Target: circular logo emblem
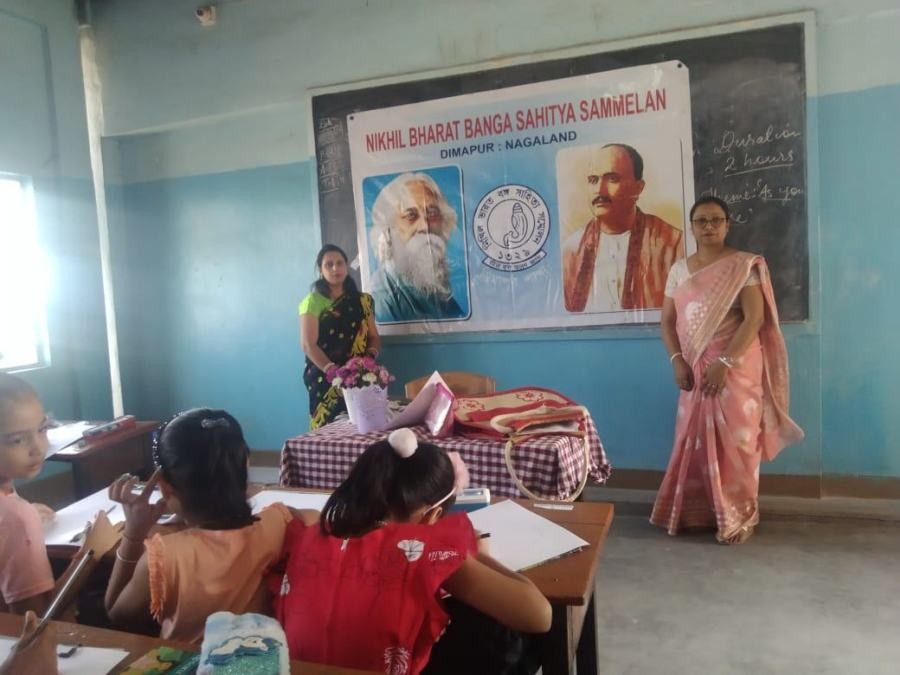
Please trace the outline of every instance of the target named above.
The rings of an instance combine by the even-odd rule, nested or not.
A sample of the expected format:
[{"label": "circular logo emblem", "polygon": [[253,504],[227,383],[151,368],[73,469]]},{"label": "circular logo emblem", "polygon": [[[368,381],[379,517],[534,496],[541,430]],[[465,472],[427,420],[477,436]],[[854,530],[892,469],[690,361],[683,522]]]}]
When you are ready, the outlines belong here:
[{"label": "circular logo emblem", "polygon": [[549,234],[550,222],[547,206],[543,199],[536,191],[521,185],[511,184],[496,188],[485,195],[477,205],[473,222],[473,231],[476,242],[487,257],[482,262],[491,268],[503,271],[519,271],[527,269],[539,262],[547,255],[543,248]]}]

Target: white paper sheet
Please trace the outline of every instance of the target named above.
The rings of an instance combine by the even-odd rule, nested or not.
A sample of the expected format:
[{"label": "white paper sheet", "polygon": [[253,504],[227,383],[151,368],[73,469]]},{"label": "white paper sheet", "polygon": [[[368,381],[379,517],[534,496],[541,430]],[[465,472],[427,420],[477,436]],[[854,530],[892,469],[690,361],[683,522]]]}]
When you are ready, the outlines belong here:
[{"label": "white paper sheet", "polygon": [[[58,658],[58,671],[60,675],[83,675],[89,673],[93,675],[101,675],[108,673],[129,655],[128,651],[119,649],[88,647],[79,647],[72,656],[65,658]],[[16,639],[0,637],[0,664],[6,659]],[[57,651],[63,651],[69,647],[61,643]]]},{"label": "white paper sheet", "polygon": [[506,500],[470,513],[469,517],[475,528],[484,533],[490,533],[490,555],[513,570],[521,571],[570,553],[588,545],[588,542],[555,523],[524,508],[512,501]]},{"label": "white paper sheet", "polygon": [[[84,531],[86,523],[93,521],[99,511],[106,511],[109,519],[113,524],[125,521],[125,515],[121,505],[109,499],[108,490],[105,488],[56,512],[55,520],[44,524],[45,545],[80,545],[80,540],[76,536]],[[161,493],[156,489],[151,497],[151,504],[161,500]]]},{"label": "white paper sheet", "polygon": [[403,411],[389,421],[387,429],[393,429],[414,426],[424,422],[427,413],[436,394],[435,384],[442,383],[449,390],[438,371],[434,371],[420,391]]},{"label": "white paper sheet", "polygon": [[79,441],[83,438],[83,432],[88,429],[92,428],[96,425],[85,421],[80,421],[49,429],[47,434],[49,445],[45,457],[49,457],[62,449]]},{"label": "white paper sheet", "polygon": [[274,490],[263,490],[250,499],[254,514],[258,513],[266,507],[274,503],[279,502],[296,509],[311,509],[321,511],[330,495],[322,493],[308,493]]}]

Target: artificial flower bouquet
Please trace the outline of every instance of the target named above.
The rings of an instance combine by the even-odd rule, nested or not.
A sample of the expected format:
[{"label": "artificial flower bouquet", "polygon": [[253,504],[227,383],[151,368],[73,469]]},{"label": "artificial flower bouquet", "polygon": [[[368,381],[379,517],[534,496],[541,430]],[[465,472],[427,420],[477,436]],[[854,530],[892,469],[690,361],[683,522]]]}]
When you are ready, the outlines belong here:
[{"label": "artificial flower bouquet", "polygon": [[374,358],[370,356],[356,356],[350,358],[344,365],[329,369],[327,374],[331,385],[342,389],[361,388],[373,385],[385,389],[389,383],[395,379],[384,366],[378,365]]},{"label": "artificial flower bouquet", "polygon": [[387,385],[395,379],[384,366],[379,365],[371,356],[360,357],[356,356],[349,359],[344,365],[329,369],[326,375],[333,386],[340,388],[344,397],[350,421],[356,426],[360,433],[366,433],[385,430],[388,423]]}]

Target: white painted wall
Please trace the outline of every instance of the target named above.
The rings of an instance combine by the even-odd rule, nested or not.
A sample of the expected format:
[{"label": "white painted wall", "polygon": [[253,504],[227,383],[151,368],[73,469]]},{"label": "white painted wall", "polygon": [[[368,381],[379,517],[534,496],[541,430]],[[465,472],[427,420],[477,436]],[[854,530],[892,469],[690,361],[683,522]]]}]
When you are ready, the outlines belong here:
[{"label": "white painted wall", "polygon": [[90,178],[90,171],[78,37],[74,15],[74,3],[67,0],[0,0],[0,82],[4,86],[0,98],[0,165],[33,176],[61,175],[74,178]]}]

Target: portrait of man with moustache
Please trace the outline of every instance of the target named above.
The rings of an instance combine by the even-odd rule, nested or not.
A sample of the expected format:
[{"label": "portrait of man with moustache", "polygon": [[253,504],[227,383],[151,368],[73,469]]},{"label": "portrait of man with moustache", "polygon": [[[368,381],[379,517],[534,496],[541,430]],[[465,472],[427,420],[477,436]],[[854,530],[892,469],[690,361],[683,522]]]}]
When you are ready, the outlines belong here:
[{"label": "portrait of man with moustache", "polygon": [[376,320],[383,323],[464,318],[465,312],[453,295],[447,245],[457,226],[457,213],[445,197],[434,178],[425,172],[408,172],[395,177],[380,190],[371,207],[371,226],[368,237],[378,265],[370,277],[370,291],[374,299]]},{"label": "portrait of man with moustache", "polygon": [[561,242],[565,307],[568,312],[608,312],[626,310],[657,309],[662,307],[666,280],[672,263],[683,256],[682,231],[661,218],[643,211],[637,205],[645,186],[643,158],[636,149],[623,143],[611,143],[592,149],[584,183],[584,195],[589,200],[593,218]]}]

